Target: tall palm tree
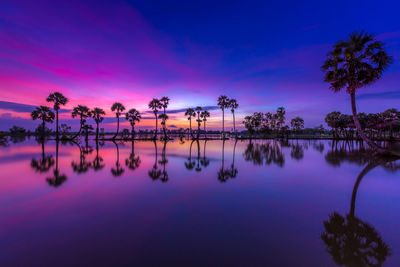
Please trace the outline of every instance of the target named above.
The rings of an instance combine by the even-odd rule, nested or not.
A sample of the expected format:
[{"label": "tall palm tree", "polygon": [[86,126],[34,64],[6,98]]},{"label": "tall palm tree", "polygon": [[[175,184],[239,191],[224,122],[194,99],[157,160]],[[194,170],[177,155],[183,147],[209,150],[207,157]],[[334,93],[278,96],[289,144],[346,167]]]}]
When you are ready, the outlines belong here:
[{"label": "tall palm tree", "polygon": [[74,139],[81,134],[82,128],[86,121],[86,118],[90,117],[90,110],[87,106],[79,105],[78,106],[73,108],[72,114],[72,118],[79,117],[80,119],[80,128],[78,132],[75,136],[72,137],[72,139]]},{"label": "tall palm tree", "polygon": [[117,119],[117,131],[115,135],[113,137],[114,140],[118,135],[119,131],[119,118],[121,114],[121,112],[125,110],[125,107],[123,106],[124,105],[118,102],[116,102],[112,104],[111,111],[115,111]]},{"label": "tall palm tree", "polygon": [[[170,99],[167,97],[165,96],[160,99],[160,100],[164,113],[165,116],[163,117],[166,118],[168,117],[164,117],[166,116],[166,108],[168,107]],[[164,140],[167,140],[166,125],[166,120],[163,120],[163,126]]]},{"label": "tall palm tree", "polygon": [[159,99],[153,98],[148,105],[149,108],[152,109],[153,112],[155,116],[156,120],[156,125],[154,139],[157,139],[158,123],[158,114],[157,116],[159,109],[163,108],[162,107],[162,105]]},{"label": "tall palm tree", "polygon": [[161,118],[161,126],[163,127],[164,133],[164,140],[167,140],[166,129],[166,122],[168,119],[169,118],[167,114],[163,113],[164,114],[161,114],[158,116],[160,120]]},{"label": "tall palm tree", "polygon": [[132,140],[134,139],[135,133],[134,127],[135,127],[136,122],[140,122],[141,118],[140,112],[134,108],[131,108],[126,114],[126,121],[127,119],[130,123],[132,128],[131,132]]},{"label": "tall palm tree", "polygon": [[198,125],[197,136],[197,140],[199,140],[200,134],[200,128],[202,120],[200,118],[200,114],[202,110],[203,109],[199,106],[197,106],[195,110],[196,110],[197,114],[197,121]]},{"label": "tall palm tree", "polygon": [[361,138],[371,147],[379,153],[385,152],[385,150],[366,137],[358,120],[355,99],[355,94],[358,89],[374,82],[380,78],[383,72],[392,62],[392,58],[385,51],[383,45],[380,41],[376,41],[373,35],[361,31],[359,34],[355,32],[349,35],[348,40],[338,42],[334,45],[334,49],[330,52],[322,68],[325,73],[325,81],[330,83],[330,87],[334,92],[338,92],[344,88],[350,94],[352,111],[354,123]]},{"label": "tall palm tree", "polygon": [[46,122],[51,123],[54,121],[55,115],[50,109],[49,107],[44,106],[40,106],[35,108],[37,109],[31,112],[31,118],[34,120],[42,120],[42,134],[43,134],[42,138],[44,138],[45,130],[45,124]]},{"label": "tall palm tree", "polygon": [[235,134],[236,134],[235,121],[235,108],[236,110],[239,106],[239,104],[238,104],[236,99],[230,99],[229,102],[229,106],[231,109],[231,110],[233,117],[233,129]]},{"label": "tall palm tree", "polygon": [[56,112],[56,140],[59,140],[59,122],[58,124],[59,118],[59,114],[60,106],[62,105],[66,105],[67,101],[68,103],[68,98],[65,97],[65,96],[58,92],[54,92],[49,95],[46,100],[48,102],[53,102],[54,104],[54,106],[53,107]]},{"label": "tall palm tree", "polygon": [[192,122],[192,117],[195,117],[196,114],[193,108],[188,108],[185,113],[185,116],[188,116],[188,119],[190,123],[190,127],[189,129],[191,137],[194,139],[194,137],[192,131],[191,120]]},{"label": "tall palm tree", "polygon": [[221,109],[223,114],[222,129],[222,135],[223,139],[225,139],[224,122],[224,112],[225,108],[228,108],[229,106],[230,101],[228,97],[224,95],[222,95],[218,97],[218,105]]},{"label": "tall palm tree", "polygon": [[206,122],[208,117],[209,119],[210,115],[209,111],[205,110],[201,112],[200,117],[202,118],[203,122],[204,130],[205,134],[205,138],[207,138],[206,127]]},{"label": "tall palm tree", "polygon": [[90,112],[92,117],[95,120],[96,124],[96,141],[98,141],[99,133],[99,124],[103,121],[104,117],[103,116],[105,115],[105,111],[103,109],[96,107]]}]

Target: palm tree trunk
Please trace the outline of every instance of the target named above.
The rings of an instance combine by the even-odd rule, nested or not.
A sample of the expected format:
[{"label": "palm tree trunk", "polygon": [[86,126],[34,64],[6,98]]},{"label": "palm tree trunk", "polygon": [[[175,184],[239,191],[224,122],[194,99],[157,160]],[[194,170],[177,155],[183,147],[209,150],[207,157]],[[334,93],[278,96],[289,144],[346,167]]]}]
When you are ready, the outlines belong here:
[{"label": "palm tree trunk", "polygon": [[206,128],[206,122],[204,119],[204,133],[205,139],[207,139]]},{"label": "palm tree trunk", "polygon": [[78,133],[71,138],[74,139],[78,136],[80,135],[83,123],[83,119],[81,115],[80,122],[80,127]]},{"label": "palm tree trunk", "polygon": [[379,164],[375,162],[371,162],[364,168],[358,176],[355,184],[353,188],[352,196],[351,201],[350,215],[353,217],[355,216],[355,211],[356,197],[359,185],[361,181],[366,174],[377,166],[379,165]]},{"label": "palm tree trunk", "polygon": [[200,134],[200,124],[201,126],[200,119],[200,114],[198,111],[198,129],[197,136],[197,140],[199,140]]},{"label": "palm tree trunk", "polygon": [[376,144],[372,141],[366,137],[361,128],[361,126],[358,120],[357,115],[355,99],[355,93],[353,92],[349,95],[351,95],[351,100],[352,112],[354,123],[360,136],[371,148],[375,150],[379,153],[383,153],[387,152],[386,150]]},{"label": "palm tree trunk", "polygon": [[224,109],[222,109],[223,115],[223,125],[222,138],[225,139],[224,130]]},{"label": "palm tree trunk", "polygon": [[119,130],[119,116],[117,113],[117,131],[113,138],[114,139],[118,136]]},{"label": "palm tree trunk", "polygon": [[164,123],[163,128],[164,136],[164,140],[167,140],[166,126],[166,122],[165,117],[166,119],[165,114],[166,116],[166,110],[164,106]]},{"label": "palm tree trunk", "polygon": [[234,110],[232,111],[233,117],[233,124],[234,134],[236,134],[235,123],[235,115]]},{"label": "palm tree trunk", "polygon": [[156,113],[155,112],[156,121],[156,125],[154,139],[157,139],[157,135],[158,125],[158,118]]},{"label": "palm tree trunk", "polygon": [[45,121],[43,118],[42,123],[42,137],[44,140],[45,134]]},{"label": "palm tree trunk", "polygon": [[56,109],[56,140],[59,140],[59,124],[58,120],[59,116],[58,109]]},{"label": "palm tree trunk", "polygon": [[132,140],[134,140],[135,131],[134,130],[134,125],[132,125],[131,136],[132,136]]},{"label": "palm tree trunk", "polygon": [[96,131],[96,141],[98,141],[99,131],[99,123],[100,122],[96,121],[96,126],[97,124]]},{"label": "palm tree trunk", "polygon": [[190,134],[193,140],[194,139],[195,139],[193,134],[191,122],[191,115],[189,121],[190,119]]}]

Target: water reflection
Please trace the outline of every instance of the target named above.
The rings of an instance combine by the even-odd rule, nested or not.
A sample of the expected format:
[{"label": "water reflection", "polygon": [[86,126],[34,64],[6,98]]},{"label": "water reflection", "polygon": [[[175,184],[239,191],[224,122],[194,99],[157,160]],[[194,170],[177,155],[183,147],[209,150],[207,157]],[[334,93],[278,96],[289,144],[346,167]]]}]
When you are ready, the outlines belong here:
[{"label": "water reflection", "polygon": [[55,163],[52,155],[46,155],[45,152],[45,142],[44,140],[40,140],[39,143],[41,143],[41,151],[42,151],[40,159],[35,159],[34,157],[31,161],[30,166],[36,171],[42,173],[49,171],[50,169],[54,164]]},{"label": "water reflection", "polygon": [[125,161],[125,165],[131,170],[135,170],[135,169],[139,168],[140,164],[141,164],[141,160],[139,156],[135,155],[134,146],[135,141],[133,139],[131,142],[131,152],[129,156]]},{"label": "water reflection", "polygon": [[393,160],[395,159],[373,157],[372,151],[359,144],[358,147],[353,144],[343,143],[339,148],[336,143],[332,145],[332,150],[328,152],[325,158],[328,163],[334,166],[339,166],[341,162],[345,161],[361,165],[367,164],[359,174],[353,188],[350,207],[350,211],[347,215],[343,216],[336,212],[329,216],[329,220],[323,222],[325,230],[320,236],[336,264],[348,266],[381,266],[391,254],[390,249],[378,232],[372,225],[360,219],[355,215],[357,191],[361,182],[367,173],[378,166],[382,166],[385,170],[396,171],[400,169],[400,165]]},{"label": "water reflection", "polygon": [[158,167],[158,155],[157,142],[155,141],[153,141],[154,145],[154,149],[155,159],[152,169],[149,171],[148,172],[149,177],[154,181],[159,179],[161,175],[161,171]]},{"label": "water reflection", "polygon": [[225,168],[225,140],[223,140],[222,143],[222,161],[221,166],[217,175],[219,181],[221,182],[225,182],[236,177],[238,173],[237,167],[236,169],[235,167],[235,158],[236,150],[237,140],[235,140],[232,157],[232,163],[230,167],[231,168]]},{"label": "water reflection", "polygon": [[87,140],[85,143],[85,147],[82,147],[80,143],[78,142],[73,141],[73,145],[74,144],[78,147],[79,151],[79,161],[72,160],[71,164],[73,171],[79,174],[83,174],[87,172],[90,168],[92,166],[92,162],[88,161],[87,160],[87,155],[91,154],[94,150],[89,146]]},{"label": "water reflection", "polygon": [[[96,141],[96,154],[95,158],[91,164],[94,171],[98,171],[104,168],[105,166],[106,165],[102,162],[104,161],[102,157],[99,154],[99,145],[99,141]],[[104,143],[100,143],[102,146],[103,144]]]},{"label": "water reflection", "polygon": [[59,170],[59,164],[58,166],[59,158],[59,142],[57,139],[56,144],[56,153],[55,168],[53,171],[53,176],[45,179],[50,186],[57,187],[61,185],[67,180],[67,176],[65,174],[61,174]]},{"label": "water reflection", "polygon": [[[285,158],[282,152],[282,146],[286,144],[273,140],[265,143],[254,143],[250,141],[243,155],[245,160],[251,162],[255,165],[267,165],[274,164],[280,167],[283,167],[285,163]],[[291,151],[291,155],[293,154]]]},{"label": "water reflection", "polygon": [[194,168],[195,164],[195,163],[192,159],[192,148],[194,141],[195,140],[192,140],[189,147],[189,157],[188,157],[186,162],[184,164],[186,169],[188,170],[192,170]]},{"label": "water reflection", "polygon": [[115,167],[111,168],[111,173],[114,177],[118,177],[122,175],[123,174],[125,170],[121,167],[119,157],[120,153],[119,152],[119,147],[117,143],[118,142],[112,141],[114,144],[116,148],[116,153],[117,157],[115,165]]}]

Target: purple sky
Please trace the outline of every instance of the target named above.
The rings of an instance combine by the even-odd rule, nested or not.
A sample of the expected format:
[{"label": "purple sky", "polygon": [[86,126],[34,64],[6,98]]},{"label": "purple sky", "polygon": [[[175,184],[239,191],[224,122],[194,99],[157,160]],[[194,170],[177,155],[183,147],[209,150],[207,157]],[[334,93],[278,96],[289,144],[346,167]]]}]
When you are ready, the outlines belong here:
[{"label": "purple sky", "polygon": [[[221,94],[236,98],[240,106],[237,112],[237,119],[240,123],[244,116],[257,111],[273,111],[280,106],[286,107],[288,119],[298,115],[304,118],[306,127],[313,127],[323,123],[326,113],[335,110],[350,113],[350,98],[343,92],[334,94],[324,82],[320,67],[326,55],[337,40],[344,39],[351,31],[363,29],[376,34],[377,38],[385,43],[388,53],[396,59],[380,81],[358,92],[357,101],[359,112],[381,112],[388,108],[399,108],[400,92],[400,23],[398,19],[398,4],[382,2],[379,6],[373,1],[360,7],[355,3],[337,1],[334,7],[321,1],[298,3],[267,1],[224,1],[216,3],[211,1],[114,1],[51,1],[5,0],[0,11],[0,130],[6,130],[14,124],[32,128],[39,124],[28,119],[33,106],[46,104],[45,99],[50,92],[60,91],[71,100],[65,108],[69,110],[77,104],[103,107],[111,118],[110,105],[116,101],[122,102],[128,109],[134,107],[145,113],[145,118],[138,127],[153,127],[152,114],[147,114],[147,104],[154,97],[170,96],[170,125],[187,128],[188,124],[181,110],[188,107],[207,106],[212,116],[208,124],[212,128],[219,128],[222,112],[215,108],[217,97]],[[60,118],[76,127],[79,123],[71,118],[69,112],[64,114]],[[105,128],[113,127],[115,119],[106,119]],[[227,125],[231,126],[231,114],[227,112]]]}]

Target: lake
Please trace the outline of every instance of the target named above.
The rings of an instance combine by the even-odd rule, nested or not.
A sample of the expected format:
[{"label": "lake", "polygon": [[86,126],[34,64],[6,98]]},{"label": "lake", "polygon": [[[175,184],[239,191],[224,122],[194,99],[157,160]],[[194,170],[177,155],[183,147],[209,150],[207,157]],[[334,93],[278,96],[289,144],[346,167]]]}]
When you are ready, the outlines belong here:
[{"label": "lake", "polygon": [[32,139],[4,145],[0,147],[0,266],[139,265],[174,265],[219,266],[223,265],[256,266],[264,265],[279,266],[368,266],[374,264],[389,266],[400,266],[400,162],[371,158],[372,153],[360,142],[335,142],[327,140],[293,140],[282,142],[272,140],[242,141],[171,141],[167,143],[147,141],[123,142],[106,142],[96,145],[95,141],[62,144],[51,141],[41,144]]}]

